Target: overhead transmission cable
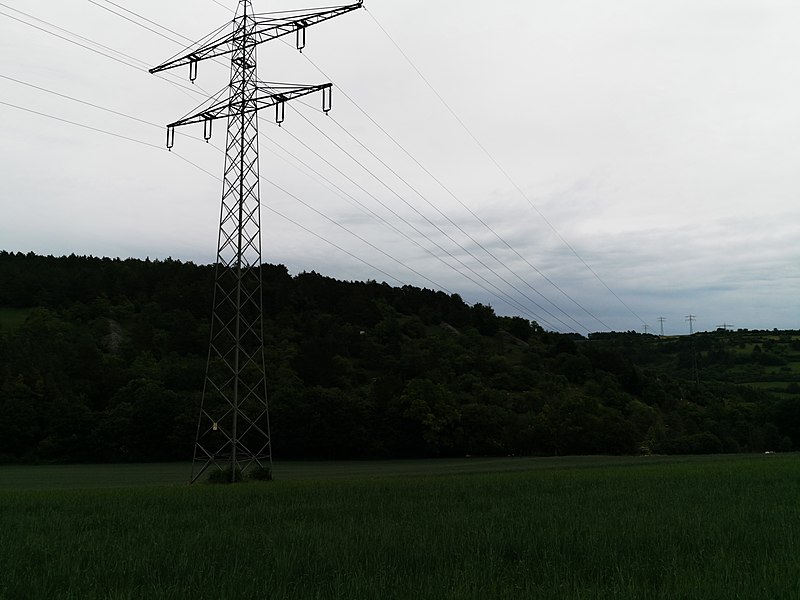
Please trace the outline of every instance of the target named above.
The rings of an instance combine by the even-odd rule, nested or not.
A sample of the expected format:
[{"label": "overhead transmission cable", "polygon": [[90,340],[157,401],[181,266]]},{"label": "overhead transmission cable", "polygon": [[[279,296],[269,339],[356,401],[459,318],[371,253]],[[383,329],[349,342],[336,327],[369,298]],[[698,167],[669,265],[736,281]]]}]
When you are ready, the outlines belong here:
[{"label": "overhead transmission cable", "polygon": [[[22,111],[71,125],[88,130],[125,140],[160,150],[165,150],[162,146],[154,144],[128,136],[61,117],[3,101],[0,101],[0,104]],[[217,177],[214,174],[179,154],[174,154],[180,159],[213,177]],[[139,121],[140,119],[126,115],[129,118]],[[111,112],[117,112],[109,109],[102,109]],[[79,103],[84,101],[76,100]]]},{"label": "overhead transmission cable", "polygon": [[[470,256],[476,260],[485,268],[491,272],[498,277],[508,285],[513,288],[519,293],[525,297],[533,304],[541,310],[563,325],[569,330],[572,328],[559,318],[551,313],[546,309],[534,301],[528,296],[522,292],[517,288],[511,284],[490,267],[489,267],[479,259],[476,257],[468,250],[461,245],[456,242],[442,230],[423,215],[417,211],[415,211],[419,214],[441,232],[445,234],[450,240],[455,242],[464,251],[471,255]],[[168,31],[174,35],[181,38],[185,40],[189,40],[190,39],[173,30],[163,26],[147,18],[142,15],[124,7],[116,3],[111,0],[102,0],[107,3],[114,6],[142,20],[157,26],[162,29]],[[88,0],[92,3],[120,17],[144,28],[149,31],[158,35],[175,43],[181,43],[176,40],[165,35],[132,19],[99,4],[94,0]],[[517,310],[521,310],[525,313],[531,316],[537,320],[545,324],[553,329],[558,329],[546,320],[541,317],[541,316],[531,312],[523,305],[506,294],[507,297],[507,298],[511,298],[512,304],[510,305]],[[451,257],[460,262],[465,268],[470,269],[470,267],[455,257],[451,253],[447,251],[435,242],[428,236],[423,233],[417,229],[417,232],[424,236],[427,240],[431,242]],[[494,287],[500,294],[505,294],[502,290],[493,284],[492,284],[476,271],[472,270],[472,272]],[[493,292],[487,289],[483,286],[476,282],[472,279],[468,277],[469,280],[474,284],[479,285],[483,289],[493,295],[498,292]],[[431,253],[430,250],[425,250],[436,258],[442,261],[441,257]],[[415,240],[406,235],[401,233],[403,235],[408,239],[415,243],[419,245]],[[445,261],[443,263],[452,269],[454,267]],[[588,331],[589,330],[576,321],[580,327],[582,327]],[[379,221],[383,221],[385,224],[385,220],[379,217],[377,217]],[[502,298],[504,302],[508,303],[508,299]],[[394,230],[399,231],[397,228],[390,225]],[[566,312],[562,310],[569,318],[571,318]],[[474,240],[473,236],[468,236],[469,238]],[[375,213],[373,212],[373,217],[375,217]],[[323,135],[327,136],[323,131]],[[452,224],[452,220],[448,219]],[[463,276],[463,273],[458,273]],[[395,214],[397,217],[397,213],[392,213]],[[396,192],[392,192],[396,194],[397,196]],[[407,224],[408,222],[404,220]],[[386,185],[384,182],[384,186]],[[389,189],[387,185],[387,189]]]},{"label": "overhead transmission cable", "polygon": [[[4,16],[38,30],[100,55],[104,56],[128,66],[138,69],[143,69],[129,62],[81,43],[58,34],[52,31],[49,31],[39,26],[4,12],[0,10],[0,15]],[[8,6],[0,2],[0,5],[20,13],[33,19],[44,23],[56,29],[66,31],[61,28],[51,24],[38,18]],[[81,38],[82,36],[69,32],[76,37]]]},{"label": "overhead transmission cable", "polygon": [[218,0],[212,0],[212,1],[224,9],[230,12],[235,13],[235,11],[233,11],[228,7],[224,5]]},{"label": "overhead transmission cable", "polygon": [[0,104],[19,110],[82,128],[122,139],[127,140],[132,142],[161,150],[161,146],[137,139],[124,135],[67,119],[53,115],[0,100]]},{"label": "overhead transmission cable", "polygon": [[[161,151],[166,151],[163,146],[75,121],[63,118],[47,113],[27,108],[0,100],[0,104],[5,106],[95,132],[118,138]],[[262,176],[260,179],[307,207],[313,210],[334,224],[341,229],[377,250],[395,262],[428,281],[439,289],[447,290],[444,286],[428,278],[406,265],[400,260],[383,251],[326,215],[318,211],[284,188],[269,179]],[[403,285],[407,283],[329,240],[323,236],[300,224],[271,207],[261,204],[265,208],[287,221],[296,225],[312,235],[361,262],[372,269]],[[73,98],[45,88],[38,88],[51,93],[60,96],[135,120],[161,128],[161,126],[152,124],[139,118]],[[170,153],[218,181],[223,181],[220,177],[174,151]]]},{"label": "overhead transmission cable", "polygon": [[[40,18],[0,2],[0,6],[4,7],[51,28],[98,47],[102,50],[92,47],[49,30],[4,12],[0,11],[1,15],[42,32],[99,55],[110,59],[141,72],[146,72],[148,63],[81,35]],[[197,86],[191,86],[184,84],[174,73],[167,73],[173,80],[159,74],[159,78],[194,94],[203,95],[208,93]]]},{"label": "overhead transmission cable", "polygon": [[[431,201],[407,180],[381,158],[333,117],[329,117],[331,121],[342,131],[376,160],[450,224],[466,237],[474,244],[517,279],[579,327],[590,333],[590,330],[543,294],[501,260],[490,250],[486,246],[465,230]],[[529,296],[496,272],[457,242],[454,242],[463,250],[470,253],[484,268],[490,270],[505,283],[552,318],[559,321],[568,328],[571,328],[559,318],[540,305]],[[308,106],[305,102],[301,101],[297,103]],[[312,124],[320,132],[328,136]]]},{"label": "overhead transmission cable", "polygon": [[[444,190],[475,218],[479,223],[487,229],[531,268],[570,301],[605,328],[610,329],[610,327],[566,292],[514,248],[460,199],[377,122],[338,85],[337,90],[346,98],[385,135]],[[483,245],[423,195],[384,161],[335,119],[331,117],[335,124],[347,135],[363,148],[438,213],[488,255],[535,293],[583,330],[590,332],[588,328],[533,286]],[[331,78],[304,52],[305,59],[327,79]],[[509,285],[555,319],[560,319],[542,307],[528,296],[504,280]],[[497,275],[492,269],[479,261],[485,267]],[[300,101],[297,103],[309,106],[306,102]],[[569,329],[565,322],[559,321]]]},{"label": "overhead transmission cable", "polygon": [[643,324],[647,324],[620,296],[616,294],[591,266],[585,261],[577,251],[564,237],[539,209],[524,191],[474,134],[425,76],[389,33],[369,10],[367,11],[371,18],[417,74],[471,138],[512,185],[557,236],[578,259],[603,286],[609,292],[638,320]]},{"label": "overhead transmission cable", "polygon": [[[312,179],[320,178],[333,188],[336,195],[354,205],[366,214],[394,233],[399,235],[415,245],[448,268],[455,271],[459,276],[465,276],[463,272],[459,271],[452,265],[423,245],[416,239],[412,237],[384,218],[355,197],[290,151],[277,143],[260,131],[262,137],[310,171],[316,175]],[[382,202],[314,150],[289,132],[290,136],[309,150],[361,190],[383,206]],[[518,303],[514,305],[504,298],[500,297],[499,299],[513,308],[531,316],[552,329],[557,329],[551,323],[532,313],[525,306]],[[267,149],[276,157],[297,169],[298,167],[273,150]],[[466,278],[492,295],[497,294],[471,278]],[[398,215],[398,219],[411,226],[403,217]]]},{"label": "overhead transmission cable", "polygon": [[[388,211],[395,217],[400,220],[446,255],[476,276],[494,289],[493,291],[443,259],[443,257],[428,252],[460,275],[490,294],[497,297],[514,308],[525,313],[554,330],[559,329],[546,320],[535,314],[527,307],[506,293],[433,239],[415,225],[363,187],[328,160],[323,157],[290,131],[284,124],[283,130],[298,143],[319,157],[331,167]],[[359,165],[358,161],[332,139],[328,138],[331,142],[338,147]],[[366,167],[361,165],[366,172],[371,174],[381,183],[385,184]],[[402,197],[397,196],[403,201]]]},{"label": "overhead transmission cable", "polygon": [[132,116],[122,112],[111,109],[86,101],[46,88],[27,82],[6,75],[0,74],[1,78],[41,91],[97,109],[147,125],[163,129],[161,125]]},{"label": "overhead transmission cable", "polygon": [[[496,293],[499,293],[507,297],[508,299],[504,298],[499,298],[505,301],[504,302],[508,303],[509,301],[513,304],[510,304],[516,308],[516,309],[521,310],[525,313],[528,314],[533,317],[537,320],[547,325],[553,329],[557,329],[559,328],[555,327],[550,323],[546,320],[542,318],[538,315],[534,313],[531,313],[526,307],[515,300],[514,301],[513,297],[509,296],[499,288],[495,285],[490,282],[484,277],[479,273],[478,273],[473,269],[472,269],[462,261],[456,257],[453,256],[452,253],[448,252],[444,249],[437,243],[430,239],[429,237],[425,236],[425,237],[435,245],[444,251],[451,257],[453,258],[461,264],[466,268],[472,270],[473,273],[477,276],[485,281],[490,285],[496,290]],[[21,13],[32,18],[33,18],[50,26],[63,31],[80,38],[91,43],[98,45],[118,54],[125,56],[131,59],[141,63],[144,62],[137,59],[128,55],[126,55],[106,46],[102,46],[102,45],[95,42],[94,41],[69,31],[42,20],[31,16],[26,13]],[[103,52],[100,52],[92,48],[86,46],[82,44],[79,44],[67,38],[63,38],[63,36],[59,36],[43,29],[41,30],[45,32],[65,40],[66,41],[77,44],[78,45],[92,51],[109,57],[109,58],[113,58],[118,61],[138,69],[136,66],[131,64],[124,61],[120,61],[120,60]],[[463,276],[468,277],[466,278],[472,282],[472,283],[477,285],[486,291],[491,294],[495,294],[493,292],[471,278],[460,272],[456,270],[456,272]],[[147,21],[152,22],[138,14],[132,11],[127,10],[112,2],[109,1],[111,0],[105,0],[108,2],[113,5],[123,9],[130,13],[135,15],[140,18]],[[146,29],[161,36],[175,43],[179,43],[175,41],[177,40],[173,40],[167,36],[156,31],[151,28],[147,27],[144,28]],[[133,23],[141,26],[144,27],[142,24],[125,17],[114,11],[110,11],[114,14],[123,18]],[[571,328],[565,323],[556,317],[555,318],[561,322],[567,329]],[[30,24],[31,23],[25,23],[24,21],[20,21],[28,25],[30,25],[37,28],[38,29],[42,29],[40,28],[35,26]],[[194,91],[194,89],[187,86],[183,86],[187,89]],[[452,266],[445,262],[450,268],[454,268]],[[177,36],[184,37],[174,32]],[[92,0],[89,1],[93,3],[98,4]],[[167,28],[163,28],[169,31],[173,31]],[[462,250],[467,250],[462,247]],[[481,263],[485,266],[486,267],[485,263]],[[388,186],[387,187],[387,189],[391,189]],[[437,227],[440,231],[441,231],[441,229]],[[396,194],[397,196],[396,192],[392,192]],[[423,218],[425,218],[423,214]],[[475,257],[473,256],[473,258],[477,258]],[[548,312],[548,314],[552,314],[550,313]],[[497,275],[496,272],[495,275]],[[106,9],[109,10],[111,9]],[[20,12],[22,11],[17,11]]]},{"label": "overhead transmission cable", "polygon": [[[554,330],[558,329],[546,320],[533,313],[524,305],[516,301],[511,297],[495,296],[499,293],[503,294],[502,290],[493,291],[465,274],[413,238],[382,217],[360,201],[295,155],[283,147],[277,144],[262,132],[260,132],[261,136],[275,146],[321,178],[341,193],[335,194],[341,197],[345,196],[350,199],[364,212],[389,229],[414,244],[450,269],[455,271],[457,275],[467,278],[471,282],[515,309],[527,314],[543,324]],[[357,187],[391,212],[393,211],[368,191],[303,142],[296,136],[287,130],[284,125],[283,129],[296,141],[313,153]],[[452,294],[446,287],[433,281],[427,277],[414,271],[422,277],[447,293]],[[325,214],[310,206],[301,200],[297,199],[303,205],[338,225]],[[273,151],[268,149],[276,157],[297,169],[293,164],[284,157]],[[413,228],[414,226],[401,216],[393,213],[406,224]],[[376,248],[379,252],[384,253],[380,249]],[[296,199],[294,195],[288,194],[292,197]],[[278,188],[287,193],[284,189]],[[425,238],[431,241],[429,237]]]},{"label": "overhead transmission cable", "polygon": [[[0,100],[0,104],[30,113],[96,132],[108,135],[157,149],[163,151],[163,147],[128,136],[31,109]],[[355,237],[430,283],[436,287],[446,290],[444,286],[428,278],[399,260],[375,246],[360,236],[303,201],[277,184],[262,176],[263,180]],[[4,78],[26,86],[101,110],[161,129],[161,126],[136,117],[39,86],[0,74]],[[214,178],[220,180],[214,174],[179,154],[174,153],[176,157],[188,163]],[[9,15],[5,15],[22,23],[36,28],[72,43],[76,42],[52,33]],[[372,268],[402,284],[403,281],[364,261],[360,260]],[[303,229],[322,239],[353,256],[356,256],[342,249],[323,237],[304,227]],[[42,21],[48,25],[57,29],[65,31],[77,37],[82,37],[50,23]],[[107,49],[141,63],[138,59],[106,47]],[[77,44],[86,49],[96,52],[98,51],[82,44]],[[42,20],[22,12],[26,16],[40,21]],[[91,43],[97,43],[87,38],[82,39]],[[274,210],[272,211],[282,217],[287,218]],[[104,53],[100,53],[111,58],[115,58]],[[120,61],[129,66],[134,65]]]},{"label": "overhead transmission cable", "polygon": [[[195,40],[183,35],[144,16],[111,0],[102,0],[107,4],[109,4],[145,22],[170,33],[183,41],[178,40],[139,22],[134,19],[101,4],[95,0],[88,0],[89,2],[106,11],[127,21],[145,29],[175,44],[182,45],[187,41],[195,45]],[[231,68],[217,57],[210,60],[216,63],[227,69]],[[227,23],[204,38],[204,40],[214,35],[227,25]]]},{"label": "overhead transmission cable", "polygon": [[[325,182],[333,189],[329,190],[358,208],[364,213],[377,221],[386,228],[418,246],[419,248],[428,253],[434,258],[442,260],[427,248],[410,236],[382,217],[359,200],[354,196],[344,190],[300,158],[282,146],[279,145],[261,131],[260,136],[271,144],[280,149],[283,153],[287,154],[304,167],[314,174],[313,176],[308,173],[303,173],[308,177],[316,180],[321,185],[325,186],[321,181]],[[302,172],[297,166],[274,150],[268,148],[267,150],[276,157]],[[444,262],[445,265],[452,268],[449,263]]]},{"label": "overhead transmission cable", "polygon": [[[550,317],[571,331],[572,327],[543,307],[487,264],[423,213],[384,181],[346,149],[304,116],[298,112],[303,119],[372,177],[392,194],[446,238],[485,269]],[[476,270],[434,241],[428,236],[424,236],[433,242],[436,247],[445,252],[465,268],[507,297],[512,297],[492,283]],[[514,300],[516,304],[523,306],[520,301]],[[421,233],[419,229],[414,227],[417,232]],[[412,190],[416,191],[413,187],[409,186]],[[542,317],[537,317],[540,321]]]},{"label": "overhead transmission cable", "polygon": [[[139,118],[126,113],[95,104],[63,93],[12,77],[0,74],[1,78],[62,98],[121,117],[162,130],[163,126],[156,123]],[[189,139],[196,139],[189,136],[185,136]],[[223,151],[222,148],[217,147],[218,150]],[[59,119],[57,116],[52,118]],[[52,115],[43,115],[47,117]],[[180,133],[182,136],[186,134]],[[98,130],[102,132],[105,130]],[[67,122],[65,119],[61,119]],[[83,126],[81,124],[76,125]],[[188,160],[181,157],[184,160]]]},{"label": "overhead transmission cable", "polygon": [[[360,236],[356,234],[323,213],[314,209],[294,195],[266,178],[262,178],[266,182],[274,186],[297,201],[316,212],[336,225],[422,278],[438,288],[446,290],[446,287],[430,279],[389,254],[381,250]],[[161,150],[162,147],[127,136],[30,109],[6,102],[0,101],[0,104],[90,130],[152,147]],[[112,113],[162,129],[159,125],[116,111],[38,86],[9,77],[0,75],[5,78],[27,86]],[[110,55],[51,32],[17,18],[10,15],[4,15],[66,41],[80,46],[86,49],[103,55],[138,69],[135,65],[116,58]],[[97,44],[94,41],[27,14],[18,11],[28,17],[42,22],[56,29],[61,30],[80,38],[90,43]],[[213,177],[213,174],[179,154],[174,154],[179,158],[185,161]],[[127,57],[138,62],[143,62],[135,58],[108,47],[103,47],[108,50]],[[394,281],[403,282],[395,277],[390,276]],[[386,274],[383,270],[375,268],[380,272]],[[319,234],[313,234],[323,239]]]},{"label": "overhead transmission cable", "polygon": [[[120,17],[126,20],[162,37],[174,43],[181,43],[176,40],[162,33],[155,30],[151,27],[146,26],[120,13],[99,4],[94,0],[88,0],[93,4],[110,12],[115,15]],[[188,40],[190,39],[181,34],[159,24],[145,17],[110,0],[104,0],[106,3],[116,7],[142,20],[152,24],[171,33],[176,36]],[[511,306],[517,310],[521,310],[526,314],[554,329],[558,329],[539,315],[530,311],[523,305],[506,294],[507,298],[510,298],[512,303]],[[570,331],[571,327],[554,315],[542,307],[523,293],[522,294],[531,302],[541,310],[552,317],[553,319],[558,321]],[[470,255],[496,276],[515,289],[520,294],[520,290],[512,285],[479,259],[470,253]],[[495,288],[498,293],[505,294],[502,290],[493,284],[492,284],[481,275],[473,270],[473,273],[482,278]],[[450,256],[454,258],[458,261],[453,255],[442,248],[423,233],[422,235],[429,241],[430,241],[436,245]],[[494,295],[494,293],[478,283],[471,278],[467,277],[472,283],[478,285],[487,292]],[[440,257],[430,252],[430,250],[424,249],[437,259],[442,260]],[[406,238],[419,245],[416,241],[401,232]],[[445,261],[443,262],[450,268],[455,270],[453,266]],[[500,298],[507,303],[510,301],[505,298]],[[460,263],[468,269],[470,268],[462,262]],[[385,222],[386,221],[378,217],[379,222],[381,221]],[[462,245],[461,249],[469,253]],[[460,275],[465,276],[463,273],[457,271]],[[394,229],[398,232],[397,228],[390,225]]]},{"label": "overhead transmission cable", "polygon": [[[488,229],[502,242],[520,258],[526,262],[532,269],[540,275],[566,297],[582,310],[601,324],[608,328],[610,328],[598,318],[579,303],[556,284],[537,268],[533,265],[504,239],[500,236],[466,205],[459,199],[437,178],[414,157],[387,132],[348,95],[346,93],[342,92],[344,96],[388,137],[430,176],[449,194],[460,204],[466,209]],[[580,327],[587,331],[590,331],[583,324],[579,322],[562,308],[557,305],[539,291],[534,288],[528,281],[522,278],[516,273],[494,256],[491,252],[487,251],[483,245],[476,241],[472,236],[467,233],[459,226],[453,222],[450,218],[437,208],[425,198],[423,198],[426,202],[432,206],[444,217],[452,224],[457,227],[460,231],[466,235],[475,243],[500,264],[501,264],[515,276],[525,283],[529,287],[538,295],[564,314],[568,318],[574,322]],[[88,0],[93,4],[143,28],[172,42],[177,43],[181,43],[176,40],[156,30],[108,8],[101,5],[94,0]],[[191,39],[184,36],[145,17],[110,0],[104,0],[104,1],[141,19],[186,40]],[[415,66],[389,35],[384,31],[386,34],[413,67],[427,84],[447,107],[452,113],[453,111],[446,104],[429,82],[428,82]],[[387,165],[351,134],[347,132],[351,137],[366,149],[377,159],[394,173],[397,175],[396,172]],[[537,303],[533,303],[542,310],[546,312],[564,325],[569,329],[569,326],[554,315],[542,307]],[[313,65],[325,76],[327,76],[311,59],[306,56],[309,61]],[[412,187],[404,180],[403,180],[413,191],[422,197],[417,190]],[[484,268],[488,268],[485,264],[473,255],[471,256],[480,262]],[[458,119],[462,126],[466,129],[466,125],[453,113],[457,120]],[[488,152],[480,143],[476,138],[475,140],[488,155]],[[540,214],[550,226],[554,228],[550,222],[540,213]],[[371,13],[370,16],[375,20],[379,27],[383,29]],[[498,274],[490,268],[489,269],[496,275]],[[506,281],[501,277],[507,285],[511,285]],[[517,292],[520,293],[520,291],[512,285]],[[498,168],[502,169],[501,165],[497,164]],[[341,128],[340,124],[337,122],[335,123]],[[575,251],[571,246],[570,248],[574,253]],[[137,59],[133,59],[138,62],[142,62]],[[542,320],[541,318],[537,316],[538,320]],[[467,250],[462,247],[461,245],[462,250]],[[116,53],[117,51],[110,49]],[[523,194],[522,190],[518,190]],[[535,206],[533,207],[539,212]],[[561,237],[557,231],[555,232]],[[591,269],[588,264],[586,266]],[[613,292],[609,287],[609,291]],[[73,35],[78,35],[70,32]],[[503,172],[508,177],[507,173]],[[566,243],[566,240],[561,239]]]},{"label": "overhead transmission cable", "polygon": [[310,210],[321,216],[337,227],[353,235],[370,247],[402,266],[431,284],[444,290],[449,294],[453,294],[438,283],[424,275],[399,259],[378,247],[361,236],[353,232],[337,221],[331,218],[279,185],[272,181],[262,177],[261,179],[265,181],[277,189],[298,202]]},{"label": "overhead transmission cable", "polygon": [[[320,240],[328,244],[369,267],[375,271],[384,275],[389,279],[394,281],[402,285],[408,285],[407,283],[368,262],[361,257],[349,251],[317,233],[293,219],[283,214],[272,207],[263,203],[259,203],[261,207],[271,212],[310,234]],[[220,177],[217,181],[222,181]]]},{"label": "overhead transmission cable", "polygon": [[[339,85],[337,85],[337,92],[343,96],[395,145],[432,179],[440,187],[485,228],[490,232],[506,247],[567,299],[591,318],[607,329],[612,329],[592,312],[585,307],[563,289],[533,264],[515,248],[482,218],[477,214],[465,203],[447,186],[379,123]],[[308,53],[303,53],[304,58],[325,78],[331,79],[322,68],[309,57]],[[538,294],[540,293],[525,280],[526,284]],[[330,118],[341,128],[343,127],[332,117]],[[352,137],[352,133],[347,130],[348,135]],[[558,307],[558,309],[567,314],[564,310]],[[551,304],[556,305],[548,299]]]},{"label": "overhead transmission cable", "polygon": [[[92,4],[151,32],[163,38],[175,43],[180,43],[180,42],[153,28],[138,22],[131,18],[125,15],[115,11],[101,4],[95,0],[87,0]],[[134,15],[149,23],[167,31],[171,31],[169,29],[126,8],[109,0],[106,0],[106,2],[124,11]],[[176,35],[175,32],[170,32]],[[184,39],[189,40],[189,38],[185,38]]]}]

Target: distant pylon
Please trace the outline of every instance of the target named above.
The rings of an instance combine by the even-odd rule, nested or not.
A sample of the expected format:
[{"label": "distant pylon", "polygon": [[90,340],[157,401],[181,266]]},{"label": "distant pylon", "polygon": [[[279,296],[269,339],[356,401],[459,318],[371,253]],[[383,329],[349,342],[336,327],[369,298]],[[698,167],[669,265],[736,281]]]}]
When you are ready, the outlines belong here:
[{"label": "distant pylon", "polygon": [[[696,347],[693,339],[691,343],[692,355],[692,365],[693,375],[695,383],[699,384],[700,380],[699,375],[699,368]],[[690,332],[690,336],[693,335],[693,324],[697,318],[695,315],[690,314],[685,317],[685,319],[689,324]]]},{"label": "distant pylon", "polygon": [[663,338],[664,334],[664,322],[667,320],[663,317],[659,317],[658,320],[660,324],[660,334]]},{"label": "distant pylon", "polygon": [[225,165],[217,253],[210,343],[190,481],[195,482],[209,467],[230,468],[232,481],[252,467],[272,467],[272,448],[269,423],[264,350],[261,268],[262,264],[258,145],[258,110],[275,106],[277,123],[283,122],[285,102],[318,91],[322,92],[322,108],[327,113],[331,107],[331,83],[313,86],[260,82],[257,77],[256,47],[261,43],[296,33],[299,51],[305,46],[307,27],[362,7],[362,2],[344,6],[266,14],[254,14],[251,0],[240,0],[236,16],[230,24],[192,46],[149,72],[154,73],[180,66],[189,66],[189,79],[194,83],[200,61],[231,54],[230,84],[193,113],[167,126],[167,148],[173,148],[175,127],[203,122],[205,139],[210,140],[213,120],[224,118],[228,121]]},{"label": "distant pylon", "polygon": [[685,320],[689,323],[690,335],[693,335],[693,324],[697,319],[698,318],[694,315],[689,314],[691,315],[685,316]]}]

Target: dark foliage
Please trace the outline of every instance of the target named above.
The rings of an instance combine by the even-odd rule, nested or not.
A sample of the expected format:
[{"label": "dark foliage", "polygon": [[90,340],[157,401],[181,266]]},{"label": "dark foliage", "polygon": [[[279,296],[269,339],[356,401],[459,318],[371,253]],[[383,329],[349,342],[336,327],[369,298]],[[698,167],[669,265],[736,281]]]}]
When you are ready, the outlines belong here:
[{"label": "dark foliage", "polygon": [[[377,282],[342,282],[311,272],[291,277],[285,267],[267,265],[263,268],[266,346],[274,450],[282,458],[434,457],[447,455],[693,453],[781,450],[800,448],[800,378],[791,365],[800,364],[799,336],[789,332],[719,332],[666,340],[628,332],[583,336],[553,334],[520,317],[498,317],[489,305],[469,306],[457,295],[410,287],[396,288]],[[30,309],[23,325],[3,328],[0,311],[0,461],[154,461],[186,459],[193,444],[206,354],[214,267],[176,261],[122,260],[72,256],[59,258],[0,252],[0,309]],[[760,380],[762,390],[745,384]],[[762,389],[772,380],[776,389]]]}]

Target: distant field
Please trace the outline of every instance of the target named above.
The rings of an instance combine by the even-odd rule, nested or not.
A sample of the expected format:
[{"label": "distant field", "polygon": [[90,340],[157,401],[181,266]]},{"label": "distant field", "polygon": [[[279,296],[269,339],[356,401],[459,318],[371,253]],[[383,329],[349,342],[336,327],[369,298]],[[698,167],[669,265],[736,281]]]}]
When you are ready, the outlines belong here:
[{"label": "distant field", "polygon": [[[599,458],[406,461],[395,463],[289,463],[276,466],[277,482],[234,486],[170,485],[184,479],[185,465],[106,467],[0,468],[0,567],[0,598],[164,598],[475,599],[496,598],[767,599],[800,597],[797,573],[800,568],[800,458],[797,454],[698,458]],[[53,478],[58,471],[71,474],[71,484],[118,486],[134,480],[160,487],[31,490],[9,489],[29,486],[43,476]],[[51,478],[53,489],[64,484]]]},{"label": "distant field", "polygon": [[25,320],[32,311],[30,308],[23,309],[11,308],[6,308],[0,307],[0,329],[11,330],[16,329],[23,324]]}]

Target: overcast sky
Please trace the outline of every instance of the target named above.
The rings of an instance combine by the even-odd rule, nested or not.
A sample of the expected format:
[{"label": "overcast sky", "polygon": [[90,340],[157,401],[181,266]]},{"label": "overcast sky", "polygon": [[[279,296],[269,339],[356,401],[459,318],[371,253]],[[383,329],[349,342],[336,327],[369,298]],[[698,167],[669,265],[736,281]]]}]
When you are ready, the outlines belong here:
[{"label": "overcast sky", "polygon": [[[688,333],[687,314],[697,315],[695,330],[712,330],[721,324],[750,328],[800,328],[800,68],[800,3],[780,0],[502,0],[489,4],[463,0],[367,0],[366,8],[308,29],[305,53],[277,40],[259,47],[259,75],[262,80],[337,85],[331,119],[320,113],[316,96],[287,110],[284,128],[275,127],[271,110],[263,113],[261,147],[264,259],[297,273],[312,270],[342,279],[400,282],[459,293],[466,301],[489,303],[501,314],[519,314],[561,331],[639,330],[659,331],[662,316],[666,333]],[[215,259],[225,124],[217,121],[212,145],[202,142],[202,125],[181,129],[172,154],[164,150],[164,125],[183,116],[228,83],[225,64],[202,62],[196,86],[188,83],[184,68],[160,78],[146,72],[182,48],[131,21],[155,27],[103,0],[1,0],[0,11],[0,103],[2,183],[0,249],[40,253],[178,259],[210,264]],[[200,38],[232,17],[233,0],[114,1],[188,38]],[[466,132],[379,27],[383,26],[472,133]],[[314,6],[296,1],[252,0],[257,12]],[[158,125],[152,126],[36,89],[31,84]],[[8,103],[130,138],[124,139],[13,108]],[[42,29],[97,50],[79,47]]]}]

